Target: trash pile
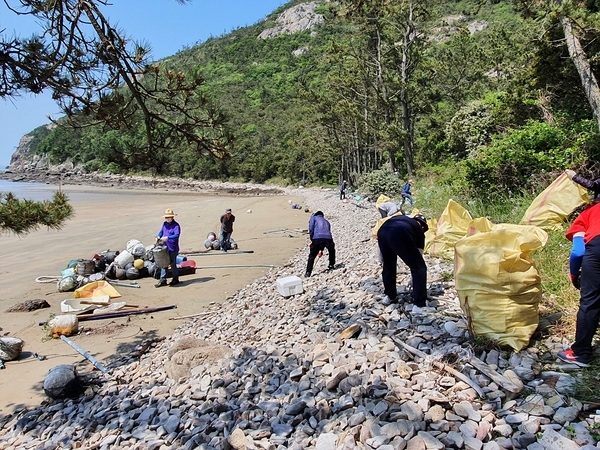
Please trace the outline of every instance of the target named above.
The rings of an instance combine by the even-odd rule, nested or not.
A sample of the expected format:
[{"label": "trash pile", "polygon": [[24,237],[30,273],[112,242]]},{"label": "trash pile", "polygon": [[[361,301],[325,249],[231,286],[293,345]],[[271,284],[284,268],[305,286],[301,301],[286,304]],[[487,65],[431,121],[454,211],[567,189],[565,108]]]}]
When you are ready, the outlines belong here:
[{"label": "trash pile", "polygon": [[[146,277],[160,278],[161,264],[157,264],[157,260],[164,251],[165,246],[153,244],[146,246],[140,241],[136,239],[132,239],[127,242],[125,250],[119,251],[105,250],[92,256],[91,259],[83,259],[71,260],[63,271],[57,285],[58,290],[62,292],[71,291],[92,282],[104,280],[134,280]],[[185,255],[178,255],[177,261],[178,266],[188,259]]]},{"label": "trash pile", "polygon": [[[211,231],[208,234],[206,239],[204,243],[205,248],[209,250],[219,250],[222,248],[221,241],[217,237],[215,233]],[[233,250],[238,249],[238,244],[230,237],[230,244],[228,250]]]}]

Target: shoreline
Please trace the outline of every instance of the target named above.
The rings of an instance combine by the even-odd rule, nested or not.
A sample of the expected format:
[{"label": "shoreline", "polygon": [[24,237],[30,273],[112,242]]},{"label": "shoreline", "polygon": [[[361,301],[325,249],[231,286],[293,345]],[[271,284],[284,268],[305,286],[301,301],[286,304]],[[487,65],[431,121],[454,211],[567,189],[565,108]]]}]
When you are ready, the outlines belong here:
[{"label": "shoreline", "polygon": [[289,192],[289,188],[252,183],[224,182],[213,180],[203,180],[187,179],[176,177],[155,177],[132,175],[124,175],[100,173],[87,173],[79,171],[58,171],[54,170],[40,171],[29,171],[19,172],[10,170],[0,173],[0,179],[17,182],[33,182],[45,184],[53,184],[60,187],[69,186],[109,187],[119,189],[182,190],[193,192],[198,191],[213,191],[218,195],[237,195],[242,196],[265,195],[282,195]]},{"label": "shoreline", "polygon": [[[181,254],[204,248],[203,243],[209,231],[218,231],[218,219],[227,207],[231,207],[236,215],[233,237],[242,250],[254,250],[247,254],[225,254],[215,251],[191,257],[197,264],[196,274],[181,277],[182,285],[157,289],[153,277],[136,280],[141,288],[117,287],[121,297],[114,300],[151,308],[177,304],[177,309],[126,317],[80,322],[80,333],[70,338],[104,365],[117,364],[133,355],[150,342],[169,336],[183,323],[179,318],[198,313],[210,305],[219,304],[271,270],[270,266],[281,267],[307,243],[303,233],[284,234],[272,231],[280,228],[297,229],[305,227],[308,220],[304,212],[290,208],[288,201],[299,202],[301,197],[282,189],[280,194],[242,194],[228,195],[226,189],[197,191],[191,190],[132,188],[62,184],[75,209],[75,215],[59,230],[40,229],[21,237],[9,235],[0,241],[0,250],[3,255],[15,254],[15,258],[1,258],[0,273],[4,280],[0,287],[0,310],[5,310],[24,301],[36,299],[46,300],[52,307],[29,312],[4,313],[0,331],[4,335],[22,338],[25,342],[20,360],[7,362],[0,381],[3,403],[0,407],[0,415],[10,414],[21,409],[35,407],[48,400],[41,386],[47,371],[58,364],[73,364],[82,372],[89,371],[88,362],[59,339],[46,340],[43,328],[37,324],[48,320],[50,314],[60,314],[60,301],[72,297],[73,292],[58,292],[55,283],[39,283],[35,281],[40,276],[58,276],[71,259],[89,258],[94,254],[109,249],[122,251],[129,239],[138,239],[145,245],[151,244],[163,220],[162,215],[166,207],[173,208],[182,227]],[[43,361],[36,359],[35,354],[45,356]]]}]

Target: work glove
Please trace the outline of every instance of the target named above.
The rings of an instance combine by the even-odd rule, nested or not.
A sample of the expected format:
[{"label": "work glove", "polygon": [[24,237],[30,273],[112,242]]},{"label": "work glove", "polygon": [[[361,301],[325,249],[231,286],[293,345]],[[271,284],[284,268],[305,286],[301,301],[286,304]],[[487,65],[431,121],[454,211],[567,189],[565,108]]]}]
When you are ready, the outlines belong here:
[{"label": "work glove", "polygon": [[581,286],[580,285],[580,274],[575,275],[571,274],[569,274],[569,276],[571,283],[575,288],[579,290]]},{"label": "work glove", "polygon": [[576,172],[570,169],[566,169],[565,172],[567,174],[568,178],[572,180],[573,178],[576,174]]},{"label": "work glove", "polygon": [[165,236],[157,238],[157,242],[162,244],[166,243],[166,242],[168,238],[167,236]]}]

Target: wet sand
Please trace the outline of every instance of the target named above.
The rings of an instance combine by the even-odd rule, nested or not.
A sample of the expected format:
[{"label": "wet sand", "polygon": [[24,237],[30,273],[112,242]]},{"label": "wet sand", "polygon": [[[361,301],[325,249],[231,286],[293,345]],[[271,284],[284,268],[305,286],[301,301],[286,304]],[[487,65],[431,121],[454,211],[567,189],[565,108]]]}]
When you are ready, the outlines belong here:
[{"label": "wet sand", "polygon": [[[302,204],[302,197],[280,195],[229,196],[221,192],[199,192],[72,186],[62,188],[68,194],[76,213],[60,231],[41,229],[21,237],[4,234],[0,242],[0,309],[3,313],[0,322],[0,335],[17,337],[26,341],[20,360],[6,362],[6,369],[0,371],[0,415],[11,413],[20,408],[37,406],[47,398],[43,391],[43,381],[48,370],[59,364],[75,364],[81,372],[92,370],[91,364],[64,341],[47,337],[47,331],[40,323],[48,321],[52,314],[59,315],[61,300],[74,297],[72,292],[59,292],[55,282],[38,282],[37,277],[57,277],[72,259],[88,259],[104,250],[124,250],[129,240],[136,239],[147,245],[152,244],[163,222],[162,216],[166,208],[173,209],[182,228],[180,244],[182,255],[194,250],[204,250],[203,243],[209,231],[218,232],[220,215],[230,207],[236,217],[233,238],[242,250],[250,250],[254,253],[224,253],[216,251],[188,257],[195,260],[198,267],[195,274],[182,276],[180,286],[156,288],[154,278],[137,279],[140,288],[114,286],[122,296],[112,302],[125,301],[143,308],[176,305],[175,309],[124,317],[80,322],[80,333],[69,338],[105,366],[132,352],[144,341],[168,335],[185,321],[175,319],[201,312],[205,305],[222,302],[229,296],[266,273],[270,266],[281,266],[309,241],[307,235],[296,230],[307,228],[308,214],[302,210],[290,208],[289,201]],[[45,299],[52,307],[30,312],[3,312],[14,305],[32,299]],[[42,355],[46,358],[40,361],[34,354]]]}]

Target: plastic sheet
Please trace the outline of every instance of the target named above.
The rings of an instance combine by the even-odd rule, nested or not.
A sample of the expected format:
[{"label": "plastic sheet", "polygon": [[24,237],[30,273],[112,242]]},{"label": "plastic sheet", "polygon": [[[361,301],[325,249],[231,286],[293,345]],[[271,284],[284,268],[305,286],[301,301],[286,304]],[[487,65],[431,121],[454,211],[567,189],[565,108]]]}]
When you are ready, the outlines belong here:
[{"label": "plastic sheet", "polygon": [[95,282],[89,283],[75,290],[73,296],[75,298],[87,298],[108,296],[111,298],[116,298],[121,297],[121,294],[109,283],[105,281],[97,281]]}]

